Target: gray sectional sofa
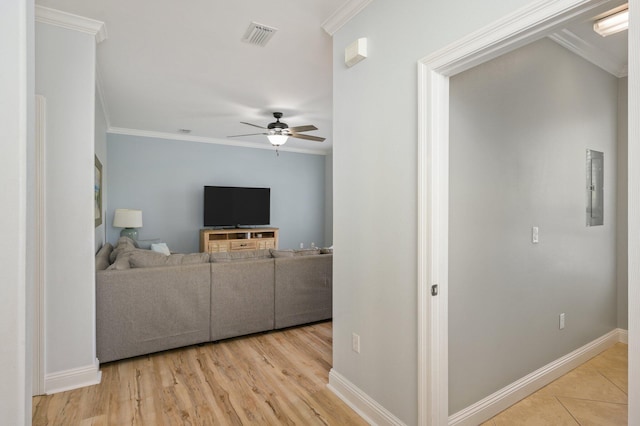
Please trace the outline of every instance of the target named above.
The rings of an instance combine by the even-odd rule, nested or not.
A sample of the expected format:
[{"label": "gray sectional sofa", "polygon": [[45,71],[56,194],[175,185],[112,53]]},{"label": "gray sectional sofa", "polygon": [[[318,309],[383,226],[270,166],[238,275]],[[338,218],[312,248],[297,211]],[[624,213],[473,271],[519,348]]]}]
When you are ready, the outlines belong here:
[{"label": "gray sectional sofa", "polygon": [[287,251],[261,250],[233,253],[199,253],[166,255],[136,248],[133,241],[122,236],[114,249],[108,242],[96,255],[96,299],[97,357],[102,363],[175,348],[328,319],[332,318],[332,254],[320,254],[320,250],[310,251]]}]

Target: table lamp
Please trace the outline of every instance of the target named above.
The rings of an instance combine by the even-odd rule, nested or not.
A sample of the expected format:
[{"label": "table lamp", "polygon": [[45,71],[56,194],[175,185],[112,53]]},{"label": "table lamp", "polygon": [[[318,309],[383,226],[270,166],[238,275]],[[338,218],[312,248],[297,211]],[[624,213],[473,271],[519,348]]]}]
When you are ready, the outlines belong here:
[{"label": "table lamp", "polygon": [[113,227],[118,228],[118,227],[123,228],[119,236],[125,236],[137,241],[138,233],[137,228],[142,227],[142,210],[126,209],[116,209],[114,214]]}]

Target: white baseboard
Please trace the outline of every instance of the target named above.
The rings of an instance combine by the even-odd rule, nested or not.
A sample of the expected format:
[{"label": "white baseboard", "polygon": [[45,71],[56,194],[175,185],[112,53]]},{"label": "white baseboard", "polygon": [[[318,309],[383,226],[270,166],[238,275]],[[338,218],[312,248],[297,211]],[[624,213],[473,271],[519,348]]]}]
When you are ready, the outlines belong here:
[{"label": "white baseboard", "polygon": [[573,369],[617,343],[621,342],[626,343],[628,339],[628,331],[620,329],[616,329],[603,336],[543,367],[474,404],[450,416],[447,424],[459,426],[477,425],[489,419]]},{"label": "white baseboard", "polygon": [[45,393],[49,395],[50,394],[71,390],[87,386],[95,385],[101,383],[101,372],[99,369],[99,362],[96,358],[94,364],[69,370],[48,374],[45,375],[44,381]]},{"label": "white baseboard", "polygon": [[618,334],[619,342],[623,343],[628,344],[628,330],[621,329],[617,329]]},{"label": "white baseboard", "polygon": [[332,368],[329,374],[329,383],[327,387],[366,421],[372,425],[382,425],[407,426],[401,421],[347,379]]}]

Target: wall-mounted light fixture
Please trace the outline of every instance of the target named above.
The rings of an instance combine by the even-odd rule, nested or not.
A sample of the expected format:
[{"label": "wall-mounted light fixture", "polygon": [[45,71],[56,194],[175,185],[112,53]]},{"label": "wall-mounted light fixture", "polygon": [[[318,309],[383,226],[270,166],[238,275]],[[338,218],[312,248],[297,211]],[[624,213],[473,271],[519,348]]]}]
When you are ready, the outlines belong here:
[{"label": "wall-mounted light fixture", "polygon": [[345,64],[349,67],[353,66],[367,57],[367,38],[360,38],[355,41],[345,48]]},{"label": "wall-mounted light fixture", "polygon": [[594,22],[593,28],[595,32],[604,37],[623,31],[628,29],[629,12],[627,8],[618,12],[605,17]]}]

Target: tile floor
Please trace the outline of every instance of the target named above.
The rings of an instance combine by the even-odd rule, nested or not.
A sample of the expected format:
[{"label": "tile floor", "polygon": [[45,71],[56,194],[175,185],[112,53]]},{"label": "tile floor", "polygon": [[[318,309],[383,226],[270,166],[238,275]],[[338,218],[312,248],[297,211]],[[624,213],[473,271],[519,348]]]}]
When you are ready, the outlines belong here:
[{"label": "tile floor", "polygon": [[627,367],[627,344],[618,343],[614,346],[563,376],[484,423],[483,426],[513,426],[517,425],[546,426],[578,425],[583,426],[597,425],[602,426],[627,426],[627,396],[628,390]]}]

